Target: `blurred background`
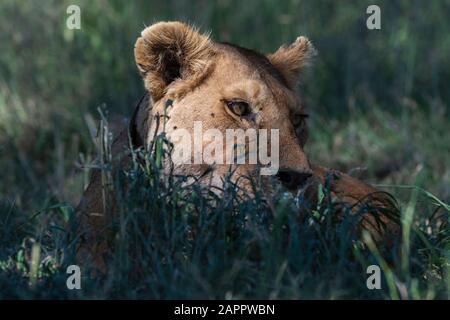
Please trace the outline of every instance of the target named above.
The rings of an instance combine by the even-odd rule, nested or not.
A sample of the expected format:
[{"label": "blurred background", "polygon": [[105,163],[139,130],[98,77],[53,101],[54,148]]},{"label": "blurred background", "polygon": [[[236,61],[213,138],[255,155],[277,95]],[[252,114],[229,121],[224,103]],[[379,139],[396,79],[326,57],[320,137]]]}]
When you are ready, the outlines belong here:
[{"label": "blurred background", "polygon": [[[211,31],[213,40],[230,42],[266,53],[272,52],[285,43],[290,43],[299,35],[307,35],[318,50],[315,65],[299,86],[311,114],[310,137],[306,150],[312,161],[344,171],[373,183],[396,185],[419,185],[446,201],[450,201],[450,118],[448,106],[450,101],[450,1],[376,1],[381,9],[381,30],[367,30],[366,25],[366,8],[375,1],[247,0],[187,1],[129,1],[107,0],[88,1],[24,0],[0,0],[0,200],[2,205],[32,214],[54,203],[65,201],[75,206],[87,182],[87,172],[79,167],[95,158],[95,144],[92,138],[92,129],[99,118],[98,107],[108,111],[111,126],[118,126],[131,114],[144,89],[134,64],[133,49],[135,41],[144,27],[161,20],[181,20],[194,24],[204,31]],[[66,26],[67,8],[71,3],[81,7],[81,30],[69,30]],[[401,188],[388,189],[402,198]]]}]

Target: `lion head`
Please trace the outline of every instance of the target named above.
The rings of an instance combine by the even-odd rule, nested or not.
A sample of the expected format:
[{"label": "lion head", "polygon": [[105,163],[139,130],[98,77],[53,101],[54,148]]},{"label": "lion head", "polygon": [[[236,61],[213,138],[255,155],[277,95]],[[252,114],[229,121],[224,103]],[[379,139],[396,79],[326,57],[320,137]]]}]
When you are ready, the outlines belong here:
[{"label": "lion head", "polygon": [[[281,47],[274,53],[266,55],[230,44],[214,42],[208,36],[185,24],[178,22],[160,22],[146,28],[136,42],[134,51],[137,65],[151,99],[151,105],[146,116],[149,120],[146,141],[149,145],[157,133],[164,131],[174,145],[174,150],[183,160],[175,164],[175,171],[187,175],[201,176],[204,172],[212,171],[212,184],[220,186],[222,177],[231,170],[236,172],[235,176],[252,175],[264,168],[269,168],[267,175],[274,174],[290,189],[296,189],[311,176],[312,170],[303,149],[307,136],[305,120],[306,116],[302,100],[295,92],[298,77],[310,62],[315,50],[307,38],[299,37],[290,45]],[[237,147],[243,145],[243,158],[237,159]],[[268,150],[261,160],[262,145]],[[251,142],[257,143],[257,149],[252,149]],[[252,155],[256,157],[256,161],[250,161]],[[203,136],[196,143],[197,135]],[[239,143],[239,135],[244,138]],[[226,160],[237,160],[231,163]]]}]

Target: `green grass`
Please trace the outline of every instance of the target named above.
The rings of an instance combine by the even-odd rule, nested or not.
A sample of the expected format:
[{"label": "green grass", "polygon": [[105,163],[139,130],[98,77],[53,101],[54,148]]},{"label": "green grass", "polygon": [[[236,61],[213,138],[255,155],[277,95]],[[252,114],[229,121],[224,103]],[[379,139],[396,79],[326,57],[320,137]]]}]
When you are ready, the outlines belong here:
[{"label": "green grass", "polygon": [[[101,298],[191,299],[196,298],[223,299],[340,299],[421,299],[448,298],[448,250],[450,243],[449,206],[428,192],[415,187],[402,211],[402,239],[389,248],[377,247],[366,233],[362,240],[356,230],[357,218],[363,211],[351,215],[348,207],[342,219],[336,219],[338,210],[326,188],[322,189],[321,202],[314,208],[300,195],[294,196],[280,189],[266,200],[259,191],[258,183],[254,181],[255,198],[240,194],[237,186],[226,180],[223,196],[219,196],[208,187],[195,184],[188,187],[182,185],[188,177],[165,175],[160,171],[162,143],[156,143],[153,152],[134,151],[134,161],[130,169],[120,171],[112,176],[107,161],[104,165],[105,172],[112,180],[111,189],[118,201],[118,212],[110,226],[115,245],[114,253],[107,261],[107,274],[103,277],[90,277],[93,266],[88,263],[83,266],[83,289],[75,292],[65,289],[66,266],[74,262],[74,250],[78,234],[70,232],[77,223],[73,207],[66,204],[49,202],[44,209],[27,219],[15,220],[21,216],[13,203],[1,210],[1,252],[7,252],[0,261],[1,298]],[[382,290],[367,290],[365,269],[372,264],[380,265],[383,272]]]}]

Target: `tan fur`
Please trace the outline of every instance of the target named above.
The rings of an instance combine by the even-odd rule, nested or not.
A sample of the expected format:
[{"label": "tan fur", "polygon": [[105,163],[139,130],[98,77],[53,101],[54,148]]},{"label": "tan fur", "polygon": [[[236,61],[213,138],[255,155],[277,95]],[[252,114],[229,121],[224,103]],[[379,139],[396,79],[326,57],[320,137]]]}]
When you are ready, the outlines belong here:
[{"label": "tan fur", "polygon": [[309,40],[302,36],[297,38],[295,42],[290,45],[281,47],[274,53],[267,56],[270,61],[285,77],[291,87],[294,87],[300,73],[303,70],[310,65],[313,57],[317,52]]},{"label": "tan fur", "polygon": [[[377,189],[363,182],[337,170],[330,169],[317,165],[313,165],[312,168],[314,173],[309,186],[306,192],[312,202],[316,201],[317,188],[318,184],[324,185],[328,184],[330,193],[335,203],[350,206],[353,212],[360,210],[364,205],[376,209],[372,214],[365,214],[360,217],[359,231],[368,230],[375,241],[381,244],[389,247],[400,234],[400,228],[398,224],[391,219],[398,214],[396,204],[392,202],[392,197],[388,194]],[[377,216],[378,220],[374,217]]]},{"label": "tan fur", "polygon": [[201,80],[207,70],[213,54],[212,44],[207,35],[202,35],[192,28],[179,22],[160,22],[146,28],[136,42],[134,51],[136,63],[143,77],[146,88],[151,94],[154,101],[159,100],[164,94],[168,84],[163,75],[168,72],[166,64],[168,60],[173,60],[181,66],[180,76],[185,82],[189,82],[189,88],[195,87]]},{"label": "tan fur", "polygon": [[[204,132],[209,129],[217,129],[224,133],[226,129],[280,129],[280,169],[300,173],[312,173],[315,184],[324,182],[328,170],[318,166],[311,166],[303,150],[307,135],[304,121],[295,129],[292,120],[293,116],[304,112],[301,100],[292,89],[298,76],[309,62],[315,51],[308,39],[300,37],[291,45],[283,46],[274,53],[265,57],[249,50],[225,44],[216,43],[194,29],[179,22],[160,22],[145,29],[135,45],[135,59],[147,90],[151,97],[151,101],[144,101],[138,107],[132,126],[144,146],[151,143],[155,133],[161,132],[163,125],[156,125],[163,115],[168,115],[164,126],[166,134],[170,138],[174,131],[183,128],[193,133],[194,121],[201,121]],[[94,233],[103,231],[109,220],[107,213],[113,213],[113,208],[106,213],[100,200],[102,187],[100,173],[95,173],[79,207],[79,211],[84,213],[83,220],[90,225]],[[355,204],[377,190],[349,176],[339,173],[342,178],[333,182],[333,192],[341,201]],[[233,99],[245,100],[249,103],[255,116],[253,122],[232,115],[223,101]],[[209,165],[180,165],[175,168],[175,173],[198,176],[209,170]],[[230,165],[214,165],[212,173],[212,184],[220,188],[223,176],[230,170]],[[256,174],[257,165],[244,164],[232,166],[236,171],[236,176]],[[128,147],[128,135],[126,130],[116,141],[113,148],[115,154]],[[129,158],[120,158],[115,163],[115,167],[120,168],[129,164]],[[168,99],[172,100],[171,106],[165,110]],[[87,242],[96,240],[99,236],[92,236]],[[379,197],[378,203],[384,203],[383,199]],[[101,244],[102,250],[109,246]]]}]

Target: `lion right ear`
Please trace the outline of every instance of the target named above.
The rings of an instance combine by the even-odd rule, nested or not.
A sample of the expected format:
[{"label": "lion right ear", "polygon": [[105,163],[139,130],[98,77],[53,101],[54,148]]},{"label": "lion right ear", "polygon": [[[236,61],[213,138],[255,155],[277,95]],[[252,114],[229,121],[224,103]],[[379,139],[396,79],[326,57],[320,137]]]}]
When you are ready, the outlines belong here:
[{"label": "lion right ear", "polygon": [[134,50],[136,64],[143,78],[145,86],[154,101],[156,101],[163,97],[168,86],[174,81],[178,79],[187,79],[198,74],[203,72],[209,61],[212,53],[212,44],[207,35],[201,34],[196,30],[180,22],[160,22],[146,28],[141,34],[141,37],[137,39]]},{"label": "lion right ear", "polygon": [[279,70],[284,77],[291,88],[294,87],[302,70],[309,66],[313,57],[316,55],[316,51],[314,47],[306,37],[300,36],[291,44],[287,46],[285,45],[280,47],[276,52],[267,55],[267,57],[272,64]]}]

